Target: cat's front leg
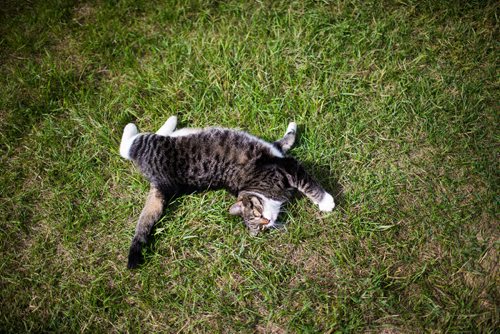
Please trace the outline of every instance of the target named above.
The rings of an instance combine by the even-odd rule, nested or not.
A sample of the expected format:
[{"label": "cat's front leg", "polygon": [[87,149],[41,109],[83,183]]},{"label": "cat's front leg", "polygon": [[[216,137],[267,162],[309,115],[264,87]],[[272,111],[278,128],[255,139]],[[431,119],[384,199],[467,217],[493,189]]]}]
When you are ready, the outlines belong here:
[{"label": "cat's front leg", "polygon": [[335,207],[335,203],[333,197],[321,187],[319,183],[311,177],[299,163],[292,159],[283,159],[286,167],[288,180],[292,186],[298,189],[303,194],[309,198],[313,203],[317,204],[321,211],[328,212],[332,211]]},{"label": "cat's front leg", "polygon": [[144,207],[140,215],[136,228],[135,234],[130,247],[128,259],[128,268],[131,269],[138,267],[141,262],[142,264],[142,248],[147,242],[152,229],[154,225],[160,218],[163,212],[165,204],[165,199],[162,193],[152,184]]},{"label": "cat's front leg", "polygon": [[327,192],[315,181],[309,177],[307,182],[299,182],[297,189],[306,196],[314,203],[319,207],[320,211],[327,212],[331,212],[335,207],[335,203],[332,195]]},{"label": "cat's front leg", "polygon": [[330,194],[325,191],[323,194],[323,197],[318,204],[320,210],[325,212],[329,212],[333,210],[335,207],[335,203],[333,198]]}]

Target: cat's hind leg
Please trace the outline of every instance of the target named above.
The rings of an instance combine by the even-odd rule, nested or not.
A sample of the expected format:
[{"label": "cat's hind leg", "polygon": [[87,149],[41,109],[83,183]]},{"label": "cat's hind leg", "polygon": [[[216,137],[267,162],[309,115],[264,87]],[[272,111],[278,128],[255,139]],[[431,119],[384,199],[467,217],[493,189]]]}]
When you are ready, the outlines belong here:
[{"label": "cat's hind leg", "polygon": [[167,119],[167,120],[163,125],[156,133],[157,134],[163,136],[167,136],[171,135],[174,131],[176,127],[177,123],[177,118],[176,116],[172,116]]},{"label": "cat's hind leg", "polygon": [[147,242],[152,229],[154,225],[160,218],[162,216],[165,204],[165,199],[163,194],[154,186],[152,184],[144,207],[140,215],[136,228],[135,234],[130,247],[128,259],[128,268],[131,269],[138,267],[142,262],[142,248]]},{"label": "cat's hind leg", "polygon": [[273,144],[278,147],[278,149],[284,153],[285,153],[292,147],[295,142],[296,138],[297,126],[295,122],[291,122],[288,126],[284,136],[283,138],[279,140],[274,142]]}]

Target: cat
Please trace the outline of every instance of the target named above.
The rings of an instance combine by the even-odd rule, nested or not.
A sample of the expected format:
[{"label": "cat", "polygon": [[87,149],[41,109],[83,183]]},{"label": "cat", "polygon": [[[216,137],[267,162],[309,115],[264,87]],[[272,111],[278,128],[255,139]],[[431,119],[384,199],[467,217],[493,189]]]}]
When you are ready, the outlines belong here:
[{"label": "cat", "polygon": [[156,133],[139,133],[137,127],[132,123],[127,124],[124,129],[120,146],[120,154],[124,159],[132,160],[150,183],[150,190],[144,207],[140,215],[129,251],[128,268],[135,268],[143,261],[141,249],[146,243],[153,226],[160,219],[167,201],[176,196],[198,190],[225,188],[237,197],[237,201],[228,209],[231,215],[241,216],[251,235],[255,236],[260,232],[276,225],[276,221],[282,205],[291,198],[294,190],[298,190],[319,206],[320,211],[330,212],[335,208],[334,199],[310,176],[296,159],[285,155],[295,142],[297,126],[293,121],[289,124],[284,137],[272,143],[267,142],[243,131],[216,127],[204,128],[185,128],[176,130],[177,118],[172,115]]}]

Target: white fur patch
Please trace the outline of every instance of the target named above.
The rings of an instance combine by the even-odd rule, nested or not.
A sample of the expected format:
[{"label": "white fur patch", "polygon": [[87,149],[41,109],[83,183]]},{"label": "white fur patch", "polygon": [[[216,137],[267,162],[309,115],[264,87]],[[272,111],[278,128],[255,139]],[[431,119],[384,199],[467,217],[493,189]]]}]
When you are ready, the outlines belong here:
[{"label": "white fur patch", "polygon": [[174,131],[176,127],[177,123],[177,118],[176,116],[173,116],[169,117],[162,127],[155,133],[162,136],[167,136],[171,135]]},{"label": "white fur patch", "polygon": [[262,212],[263,217],[269,220],[271,225],[270,226],[275,223],[280,212],[280,207],[281,209],[282,202],[277,201],[272,199],[270,199],[264,196],[260,196],[263,200],[264,209],[263,210],[263,214]]},{"label": "white fur patch", "polygon": [[137,128],[135,124],[131,123],[130,123],[125,126],[123,133],[122,138],[120,145],[120,155],[124,158],[130,160],[130,156],[129,153],[130,149],[136,137],[140,135]]},{"label": "white fur patch", "polygon": [[335,205],[333,197],[328,193],[325,192],[325,193],[322,199],[318,204],[320,211],[326,212],[330,212],[334,209]]},{"label": "white fur patch", "polygon": [[198,128],[185,128],[177,130],[169,135],[171,137],[180,137],[187,136],[201,132],[204,129]]},{"label": "white fur patch", "polygon": [[265,196],[261,194],[253,192],[248,193],[258,197],[262,200],[263,205],[263,209],[262,216],[267,219],[269,220],[269,224],[266,225],[266,227],[271,227],[275,224],[277,219],[280,212],[281,204],[282,206],[283,202],[278,201],[268,198]]},{"label": "white fur patch", "polygon": [[291,132],[296,132],[297,130],[297,124],[294,122],[290,122],[285,133],[285,135]]}]

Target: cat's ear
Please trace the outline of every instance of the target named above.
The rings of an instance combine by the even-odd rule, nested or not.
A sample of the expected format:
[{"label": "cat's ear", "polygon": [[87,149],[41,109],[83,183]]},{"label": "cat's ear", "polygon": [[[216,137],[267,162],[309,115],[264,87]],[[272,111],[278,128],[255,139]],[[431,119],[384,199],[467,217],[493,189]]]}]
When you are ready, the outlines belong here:
[{"label": "cat's ear", "polygon": [[242,206],[242,201],[238,201],[230,207],[229,212],[232,215],[240,215],[242,214],[243,204]]}]

